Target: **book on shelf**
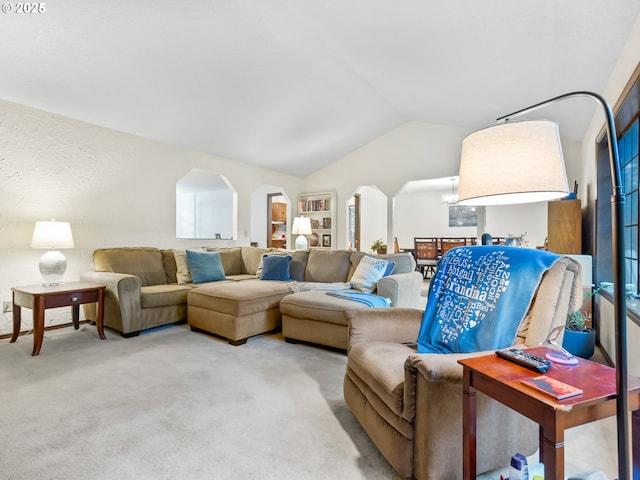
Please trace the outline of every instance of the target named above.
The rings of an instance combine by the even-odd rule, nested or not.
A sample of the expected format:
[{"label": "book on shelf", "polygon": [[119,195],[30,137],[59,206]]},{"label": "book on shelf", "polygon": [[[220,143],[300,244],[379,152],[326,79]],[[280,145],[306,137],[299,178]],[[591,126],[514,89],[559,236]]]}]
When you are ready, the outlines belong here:
[{"label": "book on shelf", "polygon": [[325,199],[309,200],[303,200],[299,202],[299,211],[304,212],[329,211],[331,208],[330,199],[326,198]]},{"label": "book on shelf", "polygon": [[550,396],[558,400],[560,400],[582,394],[583,390],[545,375],[538,376],[521,380],[522,383]]}]

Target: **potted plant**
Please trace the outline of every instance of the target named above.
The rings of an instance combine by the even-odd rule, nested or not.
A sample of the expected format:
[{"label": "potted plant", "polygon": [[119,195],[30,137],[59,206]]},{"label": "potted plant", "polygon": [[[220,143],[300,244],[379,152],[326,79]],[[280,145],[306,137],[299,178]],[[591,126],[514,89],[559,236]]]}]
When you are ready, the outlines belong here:
[{"label": "potted plant", "polygon": [[[584,310],[584,304],[581,309],[570,313],[567,316],[562,346],[568,351],[574,355],[583,358],[590,358],[594,353],[595,349],[596,333],[595,329],[587,327],[589,317]],[[585,295],[585,299],[589,299],[603,289],[608,287],[608,285],[604,285]]]},{"label": "potted plant", "polygon": [[386,254],[387,252],[387,245],[383,243],[382,239],[376,239],[378,240],[374,241],[370,248],[371,248],[371,250],[379,254]]}]

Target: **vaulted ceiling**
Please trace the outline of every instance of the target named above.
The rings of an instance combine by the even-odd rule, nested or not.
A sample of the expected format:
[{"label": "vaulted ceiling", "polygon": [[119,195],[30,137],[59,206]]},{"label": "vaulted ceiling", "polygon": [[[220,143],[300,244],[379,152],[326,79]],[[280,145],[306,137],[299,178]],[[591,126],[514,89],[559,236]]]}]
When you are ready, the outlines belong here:
[{"label": "vaulted ceiling", "polygon": [[[424,0],[197,0],[188,2],[157,0],[59,0],[44,2],[43,13],[17,13],[18,3],[4,3],[8,13],[0,13],[0,98],[129,133],[304,177],[407,121],[421,121],[476,129],[489,125],[495,117],[570,90],[592,90],[601,94],[640,9],[639,0],[450,0],[439,2]],[[586,101],[546,114],[561,123],[564,136],[580,139],[595,108]]]}]

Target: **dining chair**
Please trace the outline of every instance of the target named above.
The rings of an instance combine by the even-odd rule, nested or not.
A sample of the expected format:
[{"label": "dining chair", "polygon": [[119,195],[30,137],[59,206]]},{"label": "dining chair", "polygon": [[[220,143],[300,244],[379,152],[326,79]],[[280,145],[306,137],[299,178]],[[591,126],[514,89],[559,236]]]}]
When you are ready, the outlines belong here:
[{"label": "dining chair", "polygon": [[422,273],[424,278],[428,278],[435,273],[439,252],[438,239],[434,237],[414,237],[414,253],[416,261],[416,269]]},{"label": "dining chair", "polygon": [[457,237],[456,238],[450,237],[439,237],[440,245],[440,256],[445,255],[451,248],[462,246],[471,245],[469,239],[462,237],[463,238]]}]

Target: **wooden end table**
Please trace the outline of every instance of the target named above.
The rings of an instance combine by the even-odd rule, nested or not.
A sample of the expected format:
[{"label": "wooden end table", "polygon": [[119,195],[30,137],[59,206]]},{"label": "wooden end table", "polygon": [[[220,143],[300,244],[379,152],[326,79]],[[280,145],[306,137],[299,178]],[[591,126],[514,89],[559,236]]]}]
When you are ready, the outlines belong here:
[{"label": "wooden end table", "polygon": [[[616,414],[616,386],[615,369],[580,358],[578,366],[564,366],[554,363],[545,375],[582,389],[584,394],[559,400],[524,385],[520,380],[542,375],[492,354],[458,361],[463,367],[463,478],[467,480],[476,479],[476,392],[480,391],[539,424],[540,461],[544,463],[544,478],[548,480],[564,479],[564,430]],[[640,468],[638,450],[640,446],[639,424],[640,396],[640,378],[629,377],[629,406],[633,413],[633,456],[634,472]],[[526,350],[540,357],[553,350],[542,347]],[[509,459],[505,458],[505,466]]]},{"label": "wooden end table", "polygon": [[45,310],[51,308],[72,306],[72,319],[75,330],[79,330],[79,305],[89,303],[98,303],[96,323],[97,331],[100,339],[106,339],[103,328],[104,312],[104,298],[106,286],[87,282],[70,282],[54,286],[34,285],[18,287],[12,287],[13,297],[13,331],[10,343],[16,342],[20,333],[21,321],[21,307],[30,308],[33,312],[34,345],[33,347],[32,356],[39,355],[43,341]]}]

